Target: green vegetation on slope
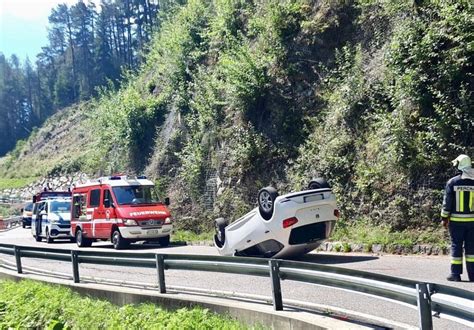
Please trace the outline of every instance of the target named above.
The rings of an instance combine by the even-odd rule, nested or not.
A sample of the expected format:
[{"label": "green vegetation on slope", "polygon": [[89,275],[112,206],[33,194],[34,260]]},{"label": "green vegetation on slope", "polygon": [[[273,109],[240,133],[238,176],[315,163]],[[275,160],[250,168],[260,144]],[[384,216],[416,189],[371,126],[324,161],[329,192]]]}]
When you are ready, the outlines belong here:
[{"label": "green vegetation on slope", "polygon": [[[235,219],[254,206],[258,189],[269,184],[274,185],[282,192],[304,187],[311,176],[324,176],[329,180],[337,194],[343,217],[341,227],[359,226],[353,220],[374,226],[383,224],[389,233],[415,227],[423,230],[431,225],[438,216],[444,182],[449,175],[449,161],[461,153],[474,155],[472,79],[473,47],[473,5],[468,1],[374,1],[370,0],[336,1],[287,0],[282,1],[208,0],[191,0],[169,13],[170,19],[163,23],[151,43],[145,63],[138,72],[128,75],[120,90],[103,90],[99,99],[94,103],[89,126],[96,141],[83,143],[82,153],[88,156],[77,164],[79,168],[94,172],[147,172],[171,198],[177,226],[184,231],[205,232],[212,228],[212,221],[217,215]],[[70,170],[63,162],[60,169]]]},{"label": "green vegetation on slope", "polygon": [[94,147],[94,142],[97,138],[91,127],[91,121],[94,116],[92,103],[88,102],[71,107],[57,113],[49,118],[40,129],[33,131],[28,140],[19,142],[15,149],[0,160],[0,189],[21,187],[33,182],[35,177],[42,177],[74,172],[80,170],[89,172],[96,170],[91,168],[91,153]]},{"label": "green vegetation on slope", "polygon": [[105,301],[81,296],[66,288],[25,280],[20,282],[0,281],[0,329],[20,328],[77,329],[228,329],[242,329],[246,328],[234,320],[213,313],[206,309],[198,308],[189,309],[184,308],[171,312],[149,303],[137,305],[127,305],[120,307]]},{"label": "green vegetation on slope", "polygon": [[0,190],[16,188],[21,188],[31,183],[37,179],[36,177],[23,177],[19,178],[0,178]]}]

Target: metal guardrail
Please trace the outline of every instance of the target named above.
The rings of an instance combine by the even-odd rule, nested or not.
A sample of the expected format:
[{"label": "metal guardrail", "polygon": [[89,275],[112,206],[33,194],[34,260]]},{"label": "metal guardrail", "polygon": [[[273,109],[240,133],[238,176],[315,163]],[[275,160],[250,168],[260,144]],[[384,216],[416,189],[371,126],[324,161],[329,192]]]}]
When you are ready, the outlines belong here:
[{"label": "metal guardrail", "polygon": [[432,318],[433,314],[437,316],[447,315],[454,321],[462,323],[474,322],[474,292],[438,284],[421,282],[379,274],[331,266],[285,260],[238,257],[230,257],[199,255],[181,255],[146,253],[114,252],[104,252],[32,247],[7,244],[0,244],[0,253],[15,256],[17,273],[23,273],[22,258],[27,257],[72,262],[72,276],[75,283],[80,283],[80,264],[92,264],[150,268],[156,269],[159,289],[160,293],[166,293],[165,269],[204,271],[270,277],[272,284],[272,294],[274,310],[283,310],[283,304],[280,280],[290,280],[339,288],[372,295],[411,305],[418,309],[420,328],[424,330],[433,328]]},{"label": "metal guardrail", "polygon": [[21,226],[22,222],[22,217],[20,216],[14,216],[16,217],[11,217],[6,219],[0,220],[0,232],[1,230],[10,229],[19,226]]}]

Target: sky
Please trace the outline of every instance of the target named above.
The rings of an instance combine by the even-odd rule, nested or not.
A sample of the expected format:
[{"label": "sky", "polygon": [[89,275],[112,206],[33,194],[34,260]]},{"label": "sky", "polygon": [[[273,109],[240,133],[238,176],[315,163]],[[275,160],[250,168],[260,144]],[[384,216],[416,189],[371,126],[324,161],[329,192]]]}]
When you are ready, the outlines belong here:
[{"label": "sky", "polygon": [[28,56],[32,63],[35,63],[36,55],[41,51],[41,47],[47,45],[47,33],[48,17],[52,9],[61,3],[65,3],[71,6],[79,0],[0,0],[0,52],[9,58],[12,54],[16,54],[22,61]]}]

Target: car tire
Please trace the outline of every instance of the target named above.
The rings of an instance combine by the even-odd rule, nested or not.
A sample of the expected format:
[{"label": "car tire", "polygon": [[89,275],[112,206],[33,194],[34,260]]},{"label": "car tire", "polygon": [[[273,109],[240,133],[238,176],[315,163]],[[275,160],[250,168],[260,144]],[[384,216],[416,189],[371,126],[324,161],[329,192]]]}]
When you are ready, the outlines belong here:
[{"label": "car tire", "polygon": [[119,250],[125,248],[128,244],[127,240],[124,238],[123,238],[118,229],[115,229],[112,234],[111,240],[113,245],[114,249]]},{"label": "car tire", "polygon": [[166,235],[168,236],[158,238],[158,242],[161,247],[165,247],[169,246],[170,242],[170,235]]},{"label": "car tire", "polygon": [[224,245],[225,241],[225,229],[228,224],[226,220],[223,218],[217,218],[215,221],[215,232],[216,230],[215,237],[217,244],[218,242],[219,247],[221,247]]},{"label": "car tire", "polygon": [[257,199],[259,208],[260,215],[266,220],[270,220],[273,214],[275,201],[278,196],[278,194],[277,190],[273,187],[269,186],[269,187],[262,188],[258,193]]},{"label": "car tire", "polygon": [[50,233],[48,228],[46,228],[46,242],[49,244],[53,243],[54,239],[50,236]]},{"label": "car tire", "polygon": [[323,178],[317,178],[312,180],[311,180],[309,184],[308,185],[308,189],[310,190],[326,188],[330,188],[330,186],[328,182]]},{"label": "car tire", "polygon": [[22,228],[26,228],[26,226],[25,222],[22,222]]},{"label": "car tire", "polygon": [[81,229],[77,229],[76,231],[75,238],[76,243],[78,247],[90,247],[92,244],[92,240],[88,239],[89,238],[84,237]]}]

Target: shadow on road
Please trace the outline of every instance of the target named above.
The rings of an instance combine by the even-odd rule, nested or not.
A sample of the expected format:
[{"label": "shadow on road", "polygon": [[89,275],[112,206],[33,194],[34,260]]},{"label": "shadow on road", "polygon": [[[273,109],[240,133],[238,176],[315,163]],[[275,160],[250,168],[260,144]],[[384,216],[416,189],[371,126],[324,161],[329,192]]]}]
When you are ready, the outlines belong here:
[{"label": "shadow on road", "polygon": [[[119,251],[125,251],[123,252],[134,250],[134,251],[143,250],[161,249],[164,250],[169,248],[173,248],[179,246],[183,246],[187,244],[180,244],[176,242],[171,242],[169,246],[165,247],[161,247],[158,243],[133,243],[131,244],[127,247]],[[92,246],[98,248],[98,247],[106,249],[110,249],[114,250],[114,249],[112,244],[103,244],[102,245]]]},{"label": "shadow on road", "polygon": [[369,261],[379,259],[375,256],[363,256],[345,255],[323,254],[307,254],[300,257],[294,259],[295,261],[312,262],[310,263],[325,264],[329,265],[338,264],[361,262]]}]

